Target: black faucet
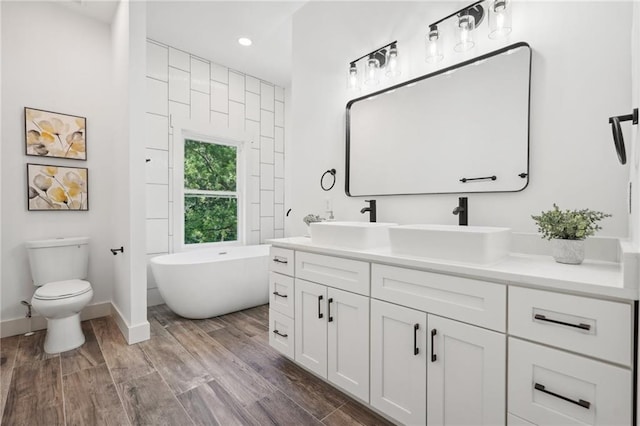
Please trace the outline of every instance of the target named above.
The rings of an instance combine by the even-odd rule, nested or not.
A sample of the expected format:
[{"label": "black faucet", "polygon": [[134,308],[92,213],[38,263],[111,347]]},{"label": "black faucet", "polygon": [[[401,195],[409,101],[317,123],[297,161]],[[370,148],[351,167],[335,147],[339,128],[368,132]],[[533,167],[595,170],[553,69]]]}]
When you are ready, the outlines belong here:
[{"label": "black faucet", "polygon": [[468,210],[467,197],[459,197],[458,206],[453,210],[453,214],[458,216],[458,224],[461,226],[468,226]]},{"label": "black faucet", "polygon": [[377,219],[376,214],[376,200],[365,200],[365,202],[369,203],[369,207],[362,208],[360,212],[360,213],[364,214],[365,212],[369,212],[369,222],[376,222]]}]

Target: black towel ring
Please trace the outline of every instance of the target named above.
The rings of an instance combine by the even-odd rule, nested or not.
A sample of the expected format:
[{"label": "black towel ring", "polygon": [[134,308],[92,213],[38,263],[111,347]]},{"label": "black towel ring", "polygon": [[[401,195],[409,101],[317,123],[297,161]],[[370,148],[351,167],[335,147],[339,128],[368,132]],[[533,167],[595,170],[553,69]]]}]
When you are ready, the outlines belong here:
[{"label": "black towel ring", "polygon": [[[331,169],[326,171],[325,171],[322,176],[320,181],[321,187],[324,191],[328,191],[332,189],[334,187],[336,180],[336,169]],[[327,188],[324,183],[324,179],[327,174],[330,174],[333,178],[331,185]]]},{"label": "black towel ring", "polygon": [[626,151],[625,147],[624,140],[621,128],[620,123],[626,121],[632,121],[632,124],[637,125],[638,123],[638,110],[637,108],[632,111],[632,114],[610,117],[609,122],[611,125],[614,144],[619,160],[622,165],[626,164]]}]

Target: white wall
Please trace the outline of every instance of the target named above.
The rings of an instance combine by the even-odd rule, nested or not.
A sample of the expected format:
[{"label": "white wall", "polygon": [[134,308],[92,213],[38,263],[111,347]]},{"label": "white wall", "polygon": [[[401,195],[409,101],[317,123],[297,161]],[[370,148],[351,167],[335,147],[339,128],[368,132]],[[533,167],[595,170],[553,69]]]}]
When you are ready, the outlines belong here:
[{"label": "white wall", "polygon": [[[630,165],[630,181],[632,185],[631,198],[632,196],[632,207],[629,213],[629,218],[630,236],[636,250],[640,250],[640,135],[638,125],[633,126],[629,121],[622,124],[628,131],[624,132],[626,149],[628,157],[627,160]],[[631,108],[640,108],[640,3],[634,1],[633,8],[632,43],[631,47],[632,67]],[[629,112],[622,112],[625,114]]]},{"label": "white wall", "polygon": [[[454,11],[458,4],[450,2],[311,2],[298,11],[293,20],[292,130],[290,141],[293,218],[289,218],[286,235],[299,235],[305,232],[302,218],[310,212],[324,214],[326,196],[331,198],[336,218],[340,220],[367,220],[358,212],[365,204],[362,197],[349,198],[344,195],[344,134],[345,106],[350,97],[346,88],[346,70],[350,61],[397,38],[404,69],[403,80],[421,75],[517,41],[527,41],[533,49],[530,145],[530,184],[522,193],[470,194],[469,199],[469,224],[509,226],[515,231],[536,232],[531,216],[557,203],[563,208],[592,208],[612,213],[615,217],[605,220],[602,236],[626,236],[628,232],[627,205],[628,168],[617,163],[607,118],[612,115],[626,113],[630,108],[630,60],[631,2],[515,2],[512,33],[507,43],[486,39],[486,22],[479,31],[475,51],[459,55],[446,47],[446,60],[435,66],[425,63],[423,41],[428,24]],[[451,214],[459,195],[378,196],[378,221],[457,224],[457,217]],[[332,192],[322,192],[318,182],[321,174],[330,167],[338,170],[338,181]]]},{"label": "white wall", "polygon": [[[248,193],[248,244],[258,244],[269,238],[284,237],[284,147],[285,143],[284,118],[284,89],[273,84],[150,39],[147,43],[147,73],[146,158],[150,160],[146,165],[146,223],[147,235],[146,250],[148,260],[155,256],[173,252],[173,138],[170,117],[174,120],[189,120],[196,123],[212,124],[218,127],[243,130],[252,135],[252,143],[248,159],[249,172]],[[147,279],[149,305],[163,303],[150,270]]]},{"label": "white wall", "polygon": [[112,26],[113,67],[114,83],[114,105],[117,125],[112,143],[115,155],[112,171],[115,176],[112,188],[114,192],[114,211],[110,222],[112,247],[124,246],[124,253],[115,256],[111,261],[114,268],[114,281],[113,304],[118,313],[118,325],[130,344],[149,339],[149,325],[146,319],[145,225],[143,212],[145,207],[144,174],[145,155],[144,148],[144,108],[146,97],[144,72],[146,61],[146,3],[122,1],[119,5]]},{"label": "white wall", "polygon": [[[113,97],[111,91],[111,41],[109,25],[81,16],[55,3],[43,2],[1,2],[2,17],[2,154],[2,279],[0,291],[2,298],[0,317],[3,321],[23,317],[25,312],[19,300],[30,300],[34,290],[31,281],[26,254],[23,244],[26,240],[71,236],[87,236],[91,237],[89,275],[94,291],[93,303],[108,302],[112,297],[112,256],[109,250],[112,243],[110,219],[114,211],[113,186],[115,172],[113,142],[114,117],[112,113]],[[23,110],[25,106],[78,115],[87,117],[87,140],[88,158],[87,162],[25,156]],[[89,168],[90,211],[86,212],[28,212],[26,194],[26,163],[41,163]]]}]

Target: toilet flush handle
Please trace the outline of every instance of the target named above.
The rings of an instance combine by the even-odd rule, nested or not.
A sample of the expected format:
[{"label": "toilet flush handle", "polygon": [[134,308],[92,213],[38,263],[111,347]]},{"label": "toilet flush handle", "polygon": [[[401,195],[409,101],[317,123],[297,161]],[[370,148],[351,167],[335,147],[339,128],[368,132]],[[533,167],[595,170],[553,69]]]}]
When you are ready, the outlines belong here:
[{"label": "toilet flush handle", "polygon": [[117,255],[119,253],[117,252],[124,253],[124,249],[122,245],[120,248],[113,249],[113,248],[109,250],[111,251],[113,255]]}]

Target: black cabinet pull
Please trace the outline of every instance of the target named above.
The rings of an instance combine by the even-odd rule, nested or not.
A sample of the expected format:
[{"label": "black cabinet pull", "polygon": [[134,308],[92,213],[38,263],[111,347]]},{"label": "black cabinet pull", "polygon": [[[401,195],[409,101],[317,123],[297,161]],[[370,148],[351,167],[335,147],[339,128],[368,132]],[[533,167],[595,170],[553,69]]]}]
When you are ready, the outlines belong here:
[{"label": "black cabinet pull", "polygon": [[534,387],[535,389],[544,393],[555,397],[576,405],[578,405],[584,408],[589,409],[591,404],[590,402],[580,399],[577,401],[547,390],[545,386],[535,382]]},{"label": "black cabinet pull", "polygon": [[417,323],[415,324],[414,325],[414,340],[413,349],[414,355],[418,355],[419,353],[419,349],[417,346],[417,333],[419,329],[419,324]]},{"label": "black cabinet pull", "polygon": [[276,291],[274,291],[273,294],[274,295],[278,297],[284,298],[288,298],[288,295],[284,294],[281,294]]},{"label": "black cabinet pull", "polygon": [[288,334],[283,334],[279,332],[279,330],[275,329],[277,330],[273,330],[273,333],[282,337],[287,338],[288,336]]},{"label": "black cabinet pull", "polygon": [[328,301],[328,322],[333,322],[333,318],[331,315],[331,305],[333,302],[333,298],[329,298]]},{"label": "black cabinet pull", "polygon": [[431,334],[431,362],[435,362],[437,360],[437,356],[435,353],[435,336],[437,335],[437,331],[436,329],[432,329]]},{"label": "black cabinet pull", "polygon": [[283,260],[277,257],[274,257],[273,260],[274,262],[284,264],[288,264],[288,261],[287,260]]},{"label": "black cabinet pull", "polygon": [[591,329],[591,325],[582,323],[578,324],[574,324],[556,320],[546,318],[546,316],[544,315],[538,314],[534,314],[534,319],[538,320],[552,323],[581,329],[583,330],[587,330],[587,331]]},{"label": "black cabinet pull", "polygon": [[319,296],[318,297],[318,318],[321,319],[323,318],[323,313],[321,311],[321,301],[323,300],[323,296],[321,295]]}]

